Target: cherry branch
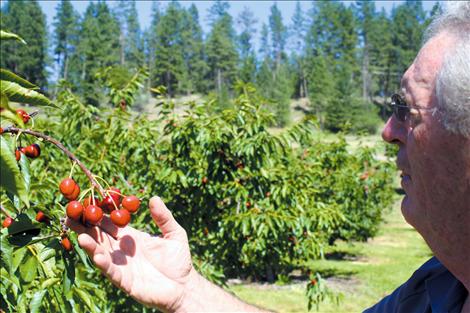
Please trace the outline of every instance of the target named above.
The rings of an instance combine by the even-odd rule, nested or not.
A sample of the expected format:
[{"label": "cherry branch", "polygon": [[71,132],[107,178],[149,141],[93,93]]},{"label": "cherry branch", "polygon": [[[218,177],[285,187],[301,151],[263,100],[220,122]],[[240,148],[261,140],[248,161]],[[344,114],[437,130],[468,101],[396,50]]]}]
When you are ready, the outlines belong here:
[{"label": "cherry branch", "polygon": [[7,217],[11,217],[10,216],[6,210],[5,210],[3,206],[0,205],[0,209]]},{"label": "cherry branch", "polygon": [[100,194],[104,199],[105,193],[101,187],[98,182],[94,179],[93,175],[89,169],[71,152],[59,141],[49,136],[39,132],[28,129],[22,129],[11,126],[4,129],[4,133],[11,133],[15,134],[22,133],[37,137],[42,139],[53,144],[63,152],[73,161],[78,165],[88,178],[93,187],[100,193]]}]

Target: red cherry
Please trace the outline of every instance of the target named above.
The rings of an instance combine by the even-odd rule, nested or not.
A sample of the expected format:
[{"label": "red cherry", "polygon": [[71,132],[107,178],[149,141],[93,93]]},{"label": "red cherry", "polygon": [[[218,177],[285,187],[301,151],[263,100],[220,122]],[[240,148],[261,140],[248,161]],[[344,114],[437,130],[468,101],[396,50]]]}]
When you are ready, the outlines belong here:
[{"label": "red cherry", "polygon": [[78,201],[72,201],[67,205],[66,212],[67,216],[73,220],[78,221],[79,221],[83,211],[83,205]]},{"label": "red cherry", "polygon": [[137,211],[140,205],[140,201],[136,196],[132,195],[133,196],[127,196],[123,198],[122,203],[123,208],[130,212],[131,213],[133,213]]},{"label": "red cherry", "polygon": [[115,210],[111,212],[110,216],[111,220],[115,225],[119,227],[123,227],[127,225],[130,221],[131,217],[129,212],[127,210],[123,209],[118,209],[120,210]]},{"label": "red cherry", "polygon": [[93,225],[97,224],[101,221],[103,216],[103,212],[101,208],[95,205],[89,205],[84,209],[83,214],[84,220],[89,223]]},{"label": "red cherry", "polygon": [[16,112],[19,117],[22,118],[23,122],[26,123],[28,122],[30,118],[29,114],[25,111],[21,109],[17,109]]},{"label": "red cherry", "polygon": [[71,178],[67,178],[63,180],[62,181],[59,186],[60,191],[64,196],[69,195],[70,195],[74,192],[76,184],[76,182]]},{"label": "red cherry", "polygon": [[48,218],[47,217],[42,211],[38,211],[35,219],[37,220],[35,221],[47,223],[48,222]]},{"label": "red cherry", "polygon": [[18,162],[21,158],[21,153],[20,148],[17,148],[15,151],[15,157]]},{"label": "red cherry", "polygon": [[208,178],[207,177],[203,177],[202,179],[202,183],[205,184],[209,183],[208,182]]},{"label": "red cherry", "polygon": [[6,217],[3,222],[2,225],[5,229],[6,228],[10,227],[14,220],[10,217]]},{"label": "red cherry", "polygon": [[90,205],[95,205],[101,207],[101,202],[95,197],[93,202],[93,198],[92,197],[88,197],[83,200],[83,206],[84,208],[89,206]]},{"label": "red cherry", "polygon": [[75,185],[74,189],[72,193],[67,195],[64,195],[65,198],[69,200],[76,200],[78,197],[80,193],[80,188],[77,183],[76,185],[75,183]]},{"label": "red cherry", "polygon": [[250,202],[246,202],[246,207],[249,208],[251,207],[251,203]]},{"label": "red cherry", "polygon": [[4,130],[1,126],[0,129],[0,135],[3,134]]},{"label": "red cherry", "polygon": [[110,195],[113,199],[117,206],[121,205],[120,204],[121,197],[121,193],[120,189],[119,189],[115,187],[111,187],[110,190],[111,192],[109,193]]},{"label": "red cherry", "polygon": [[38,144],[32,144],[34,145],[27,146],[25,149],[25,155],[30,158],[37,158],[40,154],[40,148]]},{"label": "red cherry", "polygon": [[25,147],[21,147],[19,148],[21,153],[25,154],[26,150],[26,148]]},{"label": "red cherry", "polygon": [[119,203],[114,200],[113,197],[109,196],[106,196],[101,202],[101,206],[105,211],[109,211],[109,212],[118,208],[119,208]]},{"label": "red cherry", "polygon": [[72,245],[68,237],[63,237],[61,241],[61,243],[63,247],[66,251],[71,251],[72,249]]}]

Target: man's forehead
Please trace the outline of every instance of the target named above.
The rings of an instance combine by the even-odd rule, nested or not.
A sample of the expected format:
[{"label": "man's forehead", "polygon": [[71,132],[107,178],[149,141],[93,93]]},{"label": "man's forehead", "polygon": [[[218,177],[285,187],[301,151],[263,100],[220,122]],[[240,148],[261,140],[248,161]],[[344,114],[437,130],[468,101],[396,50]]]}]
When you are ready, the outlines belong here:
[{"label": "man's forehead", "polygon": [[443,62],[445,54],[453,45],[455,41],[455,37],[446,33],[442,33],[432,38],[422,47],[413,63],[404,75],[401,81],[401,89],[405,92],[416,85],[422,88],[430,89],[434,87],[435,79]]}]

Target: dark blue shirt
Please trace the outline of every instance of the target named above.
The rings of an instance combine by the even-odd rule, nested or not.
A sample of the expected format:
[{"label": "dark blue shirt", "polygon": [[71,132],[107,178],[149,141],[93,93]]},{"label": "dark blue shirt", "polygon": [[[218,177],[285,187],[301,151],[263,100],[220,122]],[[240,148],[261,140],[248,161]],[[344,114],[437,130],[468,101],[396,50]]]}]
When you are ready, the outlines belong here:
[{"label": "dark blue shirt", "polygon": [[466,299],[468,292],[460,281],[455,278],[434,256],[425,263],[417,270],[413,274],[410,279],[398,288],[391,294],[372,307],[364,311],[364,313],[456,313],[460,313]]}]

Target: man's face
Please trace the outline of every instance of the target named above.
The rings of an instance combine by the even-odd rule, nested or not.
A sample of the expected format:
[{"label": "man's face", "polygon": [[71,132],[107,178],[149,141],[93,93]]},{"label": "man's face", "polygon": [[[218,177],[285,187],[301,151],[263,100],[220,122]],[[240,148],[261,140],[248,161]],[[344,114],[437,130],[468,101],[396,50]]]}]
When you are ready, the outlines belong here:
[{"label": "man's face", "polygon": [[393,115],[385,125],[382,136],[385,141],[398,145],[397,165],[402,172],[402,179],[401,184],[406,194],[402,204],[402,212],[406,220],[419,231],[428,242],[443,237],[452,240],[450,233],[461,232],[469,232],[470,198],[470,141],[460,136],[452,134],[445,130],[439,120],[440,112],[432,113],[431,109],[436,107],[435,84],[437,75],[442,65],[445,53],[453,48],[455,41],[454,37],[445,33],[441,33],[428,41],[420,51],[416,59],[403,76],[401,84],[403,93],[408,106],[424,108],[405,122],[401,122]]}]

